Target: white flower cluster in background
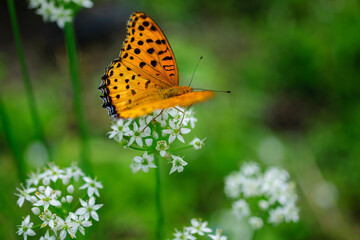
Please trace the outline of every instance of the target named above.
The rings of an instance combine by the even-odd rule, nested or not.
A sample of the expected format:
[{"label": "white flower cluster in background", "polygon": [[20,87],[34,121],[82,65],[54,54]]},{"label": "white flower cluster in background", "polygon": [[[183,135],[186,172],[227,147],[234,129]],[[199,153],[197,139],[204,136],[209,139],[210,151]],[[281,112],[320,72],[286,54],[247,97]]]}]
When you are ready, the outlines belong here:
[{"label": "white flower cluster in background", "polygon": [[56,22],[59,27],[63,28],[66,22],[71,22],[75,14],[79,9],[83,8],[90,8],[93,6],[93,2],[90,0],[29,0],[29,8],[32,8],[36,9],[36,13],[42,17],[44,22]]},{"label": "white flower cluster in background", "polygon": [[222,235],[222,229],[217,229],[213,234],[213,230],[207,226],[209,224],[205,221],[204,223],[201,219],[195,219],[195,218],[191,220],[191,226],[185,226],[182,231],[175,229],[175,233],[173,233],[174,238],[172,239],[175,240],[191,240],[202,239],[221,240],[227,240],[227,237]]},{"label": "white flower cluster in background", "polygon": [[27,215],[18,227],[17,235],[23,235],[24,239],[26,240],[28,236],[34,236],[41,229],[46,234],[39,239],[65,239],[67,235],[74,239],[78,231],[85,236],[85,228],[92,226],[92,219],[99,222],[99,217],[96,211],[104,204],[95,204],[95,196],[100,197],[99,190],[103,188],[101,183],[84,174],[76,165],[66,168],[60,168],[51,163],[49,167],[42,172],[31,173],[29,179],[26,180],[26,187],[21,184],[21,188],[17,188],[17,193],[14,194],[18,197],[17,203],[19,207],[23,206],[25,202],[30,203],[33,216]]},{"label": "white flower cluster in background", "polygon": [[253,229],[258,229],[262,228],[264,221],[276,225],[282,222],[298,222],[299,218],[299,210],[296,205],[297,197],[295,183],[291,181],[287,171],[276,167],[271,167],[263,173],[257,163],[253,162],[243,164],[238,172],[234,172],[225,178],[225,194],[230,198],[235,200],[232,205],[232,209],[235,215],[240,219],[246,219]]},{"label": "white flower cluster in background", "polygon": [[[149,115],[133,120],[128,120],[120,119],[113,123],[111,127],[113,129],[109,133],[109,138],[117,141],[125,148],[140,150],[145,152],[140,156],[136,156],[130,166],[134,173],[141,171],[148,172],[150,168],[154,168],[158,167],[154,163],[154,154],[157,154],[162,157],[167,159],[172,165],[170,172],[170,174],[177,171],[182,172],[187,163],[182,157],[171,154],[176,151],[188,148],[192,148],[198,150],[203,147],[205,139],[194,138],[190,143],[186,144],[183,136],[189,134],[194,127],[197,120],[194,116],[194,112],[192,108],[188,109],[184,109],[179,107],[156,111]],[[185,144],[185,146],[174,148],[175,143]]]}]

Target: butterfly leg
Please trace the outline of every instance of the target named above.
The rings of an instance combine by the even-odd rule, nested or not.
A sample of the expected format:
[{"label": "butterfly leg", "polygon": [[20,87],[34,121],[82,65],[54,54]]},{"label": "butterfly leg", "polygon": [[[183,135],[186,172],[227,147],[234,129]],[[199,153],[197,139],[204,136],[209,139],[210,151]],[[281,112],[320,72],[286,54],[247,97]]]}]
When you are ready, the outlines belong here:
[{"label": "butterfly leg", "polygon": [[188,108],[184,111],[176,107],[174,107],[174,108],[183,114],[182,118],[179,125],[179,128],[181,128],[182,124],[183,121],[185,116],[185,112]]},{"label": "butterfly leg", "polygon": [[157,118],[163,113],[164,109],[162,109],[160,113],[154,118],[150,121],[149,122],[141,131],[142,133],[148,126],[149,128],[150,123],[154,121],[155,119],[156,121],[156,117]]}]

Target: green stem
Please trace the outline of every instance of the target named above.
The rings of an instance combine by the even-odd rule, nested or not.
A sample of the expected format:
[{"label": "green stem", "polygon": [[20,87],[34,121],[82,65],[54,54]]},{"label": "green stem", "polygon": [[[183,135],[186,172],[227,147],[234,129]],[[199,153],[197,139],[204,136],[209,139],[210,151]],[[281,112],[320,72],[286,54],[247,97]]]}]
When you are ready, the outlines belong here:
[{"label": "green stem", "polygon": [[157,240],[161,240],[163,237],[163,226],[164,222],[163,211],[161,203],[161,190],[160,167],[159,156],[158,154],[154,154],[155,160],[155,165],[157,166],[155,175],[156,177],[155,196],[156,212],[157,218],[156,237]]},{"label": "green stem", "polygon": [[176,151],[185,150],[186,149],[193,148],[193,145],[187,145],[187,146],[176,148],[170,150],[174,152]]},{"label": "green stem", "polygon": [[253,233],[252,240],[256,240],[256,239],[258,235],[259,230],[254,230]]},{"label": "green stem", "polygon": [[26,93],[27,101],[29,108],[32,120],[34,130],[36,139],[43,142],[49,156],[48,160],[51,162],[52,158],[49,146],[45,140],[43,128],[40,119],[37,109],[33,90],[25,60],[23,47],[20,34],[18,23],[17,21],[15,5],[13,0],[8,0],[8,6],[10,17],[16,48],[18,58],[22,75],[22,77]]},{"label": "green stem", "polygon": [[23,158],[22,151],[20,151],[18,144],[17,146],[16,138],[13,131],[10,121],[7,114],[3,103],[1,97],[0,98],[0,115],[2,127],[3,130],[8,143],[11,150],[12,150],[18,171],[19,179],[23,182],[25,181],[26,175],[26,167],[25,162]]},{"label": "green stem", "polygon": [[89,153],[89,140],[87,132],[87,128],[85,120],[82,105],[83,107],[82,100],[82,91],[81,91],[78,68],[78,62],[76,54],[76,47],[74,27],[72,22],[67,22],[65,26],[65,35],[68,54],[69,60],[71,80],[73,92],[74,104],[74,108],[81,139],[81,158],[80,165],[83,170],[87,173],[91,172],[90,168]]}]

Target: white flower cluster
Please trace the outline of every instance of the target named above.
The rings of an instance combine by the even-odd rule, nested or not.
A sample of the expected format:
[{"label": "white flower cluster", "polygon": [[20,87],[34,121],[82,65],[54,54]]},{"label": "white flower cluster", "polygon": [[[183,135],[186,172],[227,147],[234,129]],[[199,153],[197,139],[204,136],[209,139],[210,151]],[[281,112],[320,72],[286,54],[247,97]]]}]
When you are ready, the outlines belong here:
[{"label": "white flower cluster", "polygon": [[189,134],[194,127],[197,120],[194,116],[194,112],[192,108],[188,109],[184,109],[179,107],[156,111],[149,115],[133,120],[126,120],[120,119],[113,123],[111,127],[113,129],[109,133],[109,138],[117,141],[125,148],[140,150],[145,151],[142,156],[136,156],[130,166],[134,173],[141,171],[148,172],[150,168],[156,168],[156,166],[153,162],[155,153],[162,157],[168,159],[172,166],[170,174],[176,171],[182,172],[187,162],[184,161],[182,157],[171,154],[175,151],[187,148],[193,148],[197,150],[203,147],[205,139],[194,138],[190,143],[183,147],[179,148],[172,148],[173,144],[177,140],[185,145],[184,135]]},{"label": "white flower cluster", "polygon": [[191,226],[185,227],[184,226],[182,231],[175,229],[175,231],[173,240],[194,240],[199,239],[200,236],[202,240],[206,238],[204,237],[208,237],[205,239],[218,240],[227,240],[227,237],[222,235],[222,231],[221,229],[217,229],[215,233],[216,234],[209,234],[213,232],[214,231],[210,228],[206,226],[209,224],[205,221],[204,223],[201,219],[195,219],[195,218],[191,220]]},{"label": "white flower cluster", "polygon": [[61,28],[63,28],[66,22],[71,22],[75,14],[81,7],[90,8],[93,6],[93,2],[90,0],[29,0],[29,8],[37,9],[35,12],[43,17],[43,21],[48,22],[57,22],[57,25]]},{"label": "white flower cluster", "polygon": [[[75,238],[78,231],[85,235],[85,227],[90,227],[92,224],[91,220],[100,221],[96,211],[104,204],[95,204],[95,195],[99,197],[99,189],[103,188],[101,183],[87,176],[75,165],[62,169],[51,163],[48,168],[43,172],[32,172],[27,180],[26,187],[17,188],[16,196],[18,196],[17,204],[22,207],[25,201],[29,202],[32,206],[31,210],[35,217],[35,222],[40,222],[36,226],[41,229],[46,228],[46,234],[39,239],[65,239],[68,234],[71,238]],[[26,240],[28,236],[32,236],[36,235],[33,224],[30,220],[30,215],[27,215],[18,227],[17,235],[23,235],[24,239]],[[77,198],[79,194],[81,194],[81,198]],[[82,206],[78,207],[79,203]],[[75,201],[73,199],[80,199]]]},{"label": "white flower cluster", "polygon": [[259,165],[253,162],[249,163],[245,163],[241,166],[240,171],[231,174],[225,178],[225,193],[228,197],[236,200],[232,205],[232,209],[235,215],[240,219],[245,218],[254,229],[259,229],[263,226],[265,218],[267,218],[267,222],[276,225],[282,222],[297,222],[299,219],[299,208],[296,206],[297,196],[294,182],[289,181],[289,176],[288,171],[274,167],[271,167],[262,173]]}]

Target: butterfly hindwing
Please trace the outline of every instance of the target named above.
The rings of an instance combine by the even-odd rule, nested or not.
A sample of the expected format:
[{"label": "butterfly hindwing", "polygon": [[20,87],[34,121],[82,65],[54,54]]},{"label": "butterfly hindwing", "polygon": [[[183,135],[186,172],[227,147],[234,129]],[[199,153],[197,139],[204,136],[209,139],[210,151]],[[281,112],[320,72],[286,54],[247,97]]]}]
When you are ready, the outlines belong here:
[{"label": "butterfly hindwing", "polygon": [[99,89],[103,92],[104,96],[101,97],[104,101],[103,107],[108,108],[111,116],[116,117],[123,117],[122,113],[129,110],[145,101],[146,102],[150,99],[155,100],[160,97],[157,90],[159,85],[149,80],[144,78],[136,72],[131,69],[121,62],[121,59],[116,59],[106,70],[106,72],[102,79],[102,83]]}]

